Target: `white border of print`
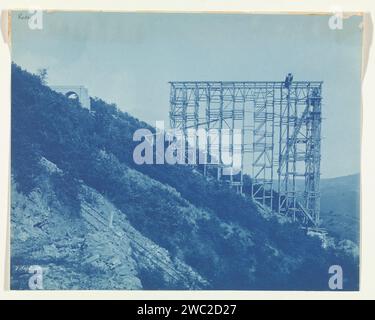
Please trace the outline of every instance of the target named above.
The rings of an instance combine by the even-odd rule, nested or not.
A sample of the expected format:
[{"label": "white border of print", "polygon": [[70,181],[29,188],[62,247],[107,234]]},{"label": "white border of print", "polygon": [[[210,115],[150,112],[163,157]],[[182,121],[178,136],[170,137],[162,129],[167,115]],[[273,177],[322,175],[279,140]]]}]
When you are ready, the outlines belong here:
[{"label": "white border of print", "polygon": [[[375,188],[375,148],[373,148],[375,132],[375,126],[371,123],[375,117],[375,93],[371,88],[375,82],[375,68],[374,53],[370,51],[367,63],[363,62],[367,69],[363,76],[362,142],[361,219],[361,276],[359,292],[341,292],[337,291],[327,292],[227,291],[36,291],[9,291],[9,196],[10,120],[10,52],[7,44],[0,37],[0,86],[1,90],[0,101],[0,224],[0,299],[144,299],[296,299],[375,299],[375,253],[371,245],[375,242],[375,235],[372,229],[375,224],[375,202],[371,200],[371,194]],[[87,10],[122,11],[150,11],[209,12],[256,13],[307,13],[311,12],[319,13],[326,12],[327,16],[339,12],[364,12],[374,17],[375,11],[375,2],[371,0],[342,1],[320,0],[307,0],[296,3],[292,1],[272,0],[267,1],[255,0],[250,1],[242,0],[225,1],[221,0],[187,0],[183,1],[171,0],[140,0],[136,1],[126,0],[121,1],[107,0],[78,0],[73,2],[49,0],[2,0],[0,9],[30,9]],[[365,42],[369,46],[374,35],[367,33],[367,38]]]}]

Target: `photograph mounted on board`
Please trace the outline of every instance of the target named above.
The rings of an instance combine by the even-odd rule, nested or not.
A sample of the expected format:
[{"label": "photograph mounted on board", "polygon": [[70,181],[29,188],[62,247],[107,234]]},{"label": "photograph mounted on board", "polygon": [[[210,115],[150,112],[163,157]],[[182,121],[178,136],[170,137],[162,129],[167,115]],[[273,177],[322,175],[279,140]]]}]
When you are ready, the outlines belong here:
[{"label": "photograph mounted on board", "polygon": [[12,11],[11,15],[11,191],[10,284],[12,290],[281,290],[308,291],[358,291],[360,258],[360,168],[361,84],[363,15],[357,14],[286,14],[163,13]]}]

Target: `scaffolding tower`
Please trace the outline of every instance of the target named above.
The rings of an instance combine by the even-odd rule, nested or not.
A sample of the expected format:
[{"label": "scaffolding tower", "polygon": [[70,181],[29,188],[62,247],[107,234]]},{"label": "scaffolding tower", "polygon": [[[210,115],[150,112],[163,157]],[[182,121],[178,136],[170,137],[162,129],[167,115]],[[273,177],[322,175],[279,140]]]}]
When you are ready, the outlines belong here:
[{"label": "scaffolding tower", "polygon": [[[320,194],[319,190],[321,147],[321,121],[322,81],[293,81],[293,76],[289,73],[285,81],[188,81],[170,82],[170,126],[175,129],[179,129],[186,135],[189,128],[210,130],[214,128],[220,131],[225,129],[231,132],[232,141],[229,145],[230,151],[236,149],[241,151],[241,169],[233,175],[223,175],[223,170],[229,165],[222,163],[223,144],[220,136],[215,140],[207,141],[207,145],[217,149],[219,156],[216,162],[204,164],[204,174],[214,170],[218,180],[225,180],[239,192],[243,194],[243,174],[251,167],[252,198],[260,204],[311,227],[319,227],[320,213]],[[233,132],[236,128],[241,130],[241,146],[233,143]]]}]

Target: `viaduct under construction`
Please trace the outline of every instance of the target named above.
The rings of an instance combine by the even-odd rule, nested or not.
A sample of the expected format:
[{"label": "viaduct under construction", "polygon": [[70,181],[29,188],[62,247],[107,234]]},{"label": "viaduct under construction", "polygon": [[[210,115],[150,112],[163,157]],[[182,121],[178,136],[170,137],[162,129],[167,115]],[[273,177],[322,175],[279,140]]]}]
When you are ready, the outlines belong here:
[{"label": "viaduct under construction", "polygon": [[[228,177],[222,174],[226,166],[222,163],[205,165],[204,173],[207,173],[206,166],[216,171],[218,180],[225,180],[239,192],[243,193],[244,173],[249,169],[252,185],[251,196],[258,203],[272,210],[290,217],[308,227],[318,228],[320,217],[320,195],[319,188],[320,178],[322,81],[293,81],[293,76],[289,73],[284,81],[188,81],[170,82],[170,126],[174,129],[180,129],[185,135],[188,128],[209,130],[213,128],[220,130],[225,129],[232,133],[234,129],[240,129],[242,138],[240,146],[230,145],[231,149],[238,147],[242,157],[240,172]],[[223,151],[220,138],[216,143],[220,153]]]}]

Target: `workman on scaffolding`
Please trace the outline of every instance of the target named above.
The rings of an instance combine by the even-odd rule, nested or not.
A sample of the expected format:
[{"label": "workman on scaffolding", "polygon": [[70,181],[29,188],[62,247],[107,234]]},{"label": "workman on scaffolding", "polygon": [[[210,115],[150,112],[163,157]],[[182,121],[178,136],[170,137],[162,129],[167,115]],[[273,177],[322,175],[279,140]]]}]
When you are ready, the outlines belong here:
[{"label": "workman on scaffolding", "polygon": [[285,88],[289,88],[293,80],[293,75],[291,73],[287,73],[289,74],[287,75],[285,80],[284,85]]}]

